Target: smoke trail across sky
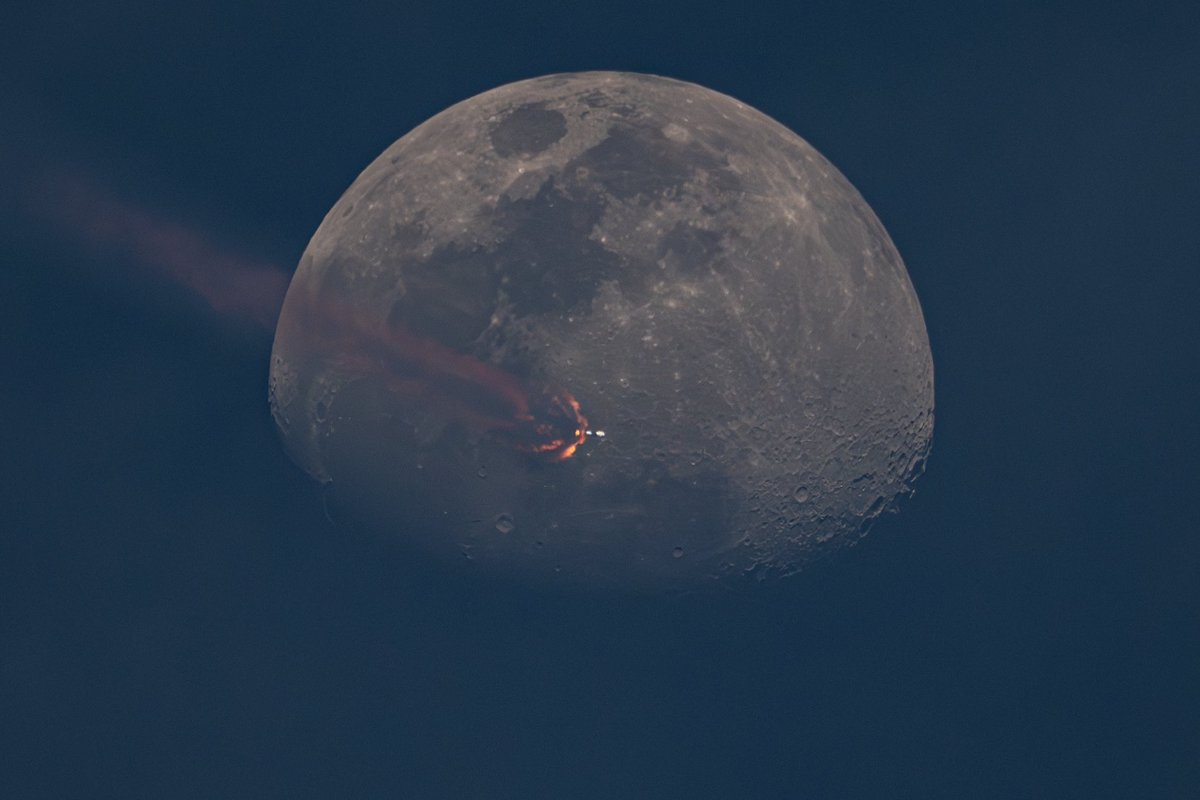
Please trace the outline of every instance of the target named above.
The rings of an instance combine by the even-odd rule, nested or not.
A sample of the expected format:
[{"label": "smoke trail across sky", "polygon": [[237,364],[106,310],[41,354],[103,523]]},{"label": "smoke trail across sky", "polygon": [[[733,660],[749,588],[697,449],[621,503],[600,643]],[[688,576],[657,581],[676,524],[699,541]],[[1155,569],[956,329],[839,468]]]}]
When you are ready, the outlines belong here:
[{"label": "smoke trail across sky", "polygon": [[[559,387],[529,386],[498,366],[472,354],[457,352],[433,339],[416,335],[397,322],[382,326],[364,319],[355,305],[329,298],[316,305],[306,305],[301,325],[309,354],[338,362],[342,371],[379,380],[393,395],[414,397],[447,410],[465,426],[497,438],[518,450],[554,461],[569,458],[587,437],[587,421],[573,395]],[[31,210],[93,251],[121,255],[193,292],[216,312],[251,322],[273,334],[290,278],[287,272],[273,264],[240,257],[223,250],[194,229],[166,219],[77,178],[60,176],[42,181]]]},{"label": "smoke trail across sky", "polygon": [[274,264],[248,259],[224,250],[193,228],[164,218],[81,179],[51,173],[39,181],[30,203],[30,211],[70,238],[76,239],[90,250],[129,258],[145,269],[161,274],[196,294],[216,312],[250,321],[267,331],[273,331],[289,281],[289,273]]}]

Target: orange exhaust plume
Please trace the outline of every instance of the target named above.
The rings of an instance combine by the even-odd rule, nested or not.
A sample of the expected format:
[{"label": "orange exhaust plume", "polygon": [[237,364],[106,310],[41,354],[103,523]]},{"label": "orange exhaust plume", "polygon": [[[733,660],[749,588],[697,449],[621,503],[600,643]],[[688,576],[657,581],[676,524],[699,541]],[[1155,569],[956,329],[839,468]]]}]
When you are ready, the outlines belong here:
[{"label": "orange exhaust plume", "polygon": [[164,274],[196,294],[217,312],[252,321],[267,330],[273,330],[289,281],[288,273],[274,265],[241,258],[222,251],[201,235],[182,225],[161,219],[146,211],[75,179],[62,178],[45,182],[42,202],[36,204],[41,213],[68,227],[89,245],[99,250],[115,251],[132,257],[142,264]]},{"label": "orange exhaust plume", "polygon": [[[394,393],[434,404],[471,428],[521,451],[553,462],[570,458],[587,438],[587,421],[574,397],[564,390],[545,387],[533,391],[514,375],[494,365],[398,326],[368,322],[358,309],[325,301],[308,307],[301,323],[316,352],[325,354],[348,369],[377,377]],[[72,231],[93,248],[118,252],[164,274],[201,297],[214,311],[254,322],[267,331],[274,330],[290,279],[288,273],[275,265],[244,259],[222,251],[193,229],[164,219],[75,179],[60,179],[44,183],[46,202],[36,204],[36,210]]]},{"label": "orange exhaust plume", "polygon": [[570,458],[587,437],[587,422],[576,399],[567,391],[548,387],[533,391],[512,374],[492,364],[449,347],[432,338],[419,336],[399,325],[369,322],[353,309],[322,300],[319,304],[308,303],[300,324],[316,353],[325,354],[349,371],[379,377],[394,394],[413,397],[447,411],[474,430],[504,442],[518,450],[553,462]]}]

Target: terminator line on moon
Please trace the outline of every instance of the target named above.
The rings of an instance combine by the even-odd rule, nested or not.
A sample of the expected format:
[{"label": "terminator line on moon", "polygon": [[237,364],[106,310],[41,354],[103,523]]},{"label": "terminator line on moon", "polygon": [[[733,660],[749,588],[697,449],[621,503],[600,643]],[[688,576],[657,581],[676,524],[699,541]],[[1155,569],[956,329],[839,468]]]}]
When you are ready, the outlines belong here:
[{"label": "terminator line on moon", "polygon": [[933,365],[922,314],[904,265],[883,227],[855,189],[811,146],[774,120],[729,97],[689,83],[649,75],[595,72],[547,76],[503,86],[448,108],[397,141],[366,169],[329,212],[300,260],[278,323],[269,380],[272,412],[290,455],[355,514],[385,533],[488,574],[589,586],[658,586],[791,573],[815,554],[855,541],[919,474],[931,444]]}]

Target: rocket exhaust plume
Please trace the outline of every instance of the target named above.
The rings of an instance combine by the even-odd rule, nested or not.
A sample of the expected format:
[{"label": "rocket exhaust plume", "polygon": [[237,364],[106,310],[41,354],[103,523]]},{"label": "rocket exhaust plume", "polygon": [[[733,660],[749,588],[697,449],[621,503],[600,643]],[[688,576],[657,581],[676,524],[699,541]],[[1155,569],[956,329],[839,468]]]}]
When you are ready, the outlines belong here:
[{"label": "rocket exhaust plume", "polygon": [[465,426],[526,453],[554,462],[569,459],[588,436],[587,421],[574,397],[565,390],[547,386],[533,387],[500,367],[475,356],[452,349],[433,338],[417,335],[401,324],[372,321],[345,305],[324,301],[297,304],[299,321],[308,352],[336,364],[339,370],[377,378],[395,395],[413,396],[432,407],[445,410]]},{"label": "rocket exhaust plume", "polygon": [[146,267],[159,272],[196,294],[216,312],[251,321],[267,331],[273,331],[289,281],[289,273],[275,265],[242,258],[221,250],[201,235],[182,225],[168,221],[75,179],[62,178],[47,182],[43,201],[37,204],[40,212],[71,231],[90,247],[131,257]]},{"label": "rocket exhaust plume", "polygon": [[[353,305],[324,300],[306,305],[301,312],[305,335],[314,356],[334,360],[341,369],[378,379],[395,395],[413,396],[451,412],[464,426],[523,452],[554,462],[569,459],[588,436],[587,423],[574,396],[560,388],[527,386],[514,375],[489,362],[409,331],[401,325],[369,322]],[[72,232],[91,248],[126,255],[196,294],[217,313],[252,322],[269,334],[274,332],[290,279],[288,272],[273,264],[243,258],[223,251],[191,228],[167,220],[77,180],[61,179],[46,184],[46,197],[54,200],[38,204],[38,211]]]}]

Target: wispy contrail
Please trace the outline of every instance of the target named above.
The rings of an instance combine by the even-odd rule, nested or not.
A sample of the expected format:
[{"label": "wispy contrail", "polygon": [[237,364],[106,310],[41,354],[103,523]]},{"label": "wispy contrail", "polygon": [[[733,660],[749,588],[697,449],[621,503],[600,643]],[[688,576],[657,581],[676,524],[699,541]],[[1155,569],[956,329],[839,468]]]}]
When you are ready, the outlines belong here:
[{"label": "wispy contrail", "polygon": [[[396,321],[382,322],[335,298],[326,298],[318,305],[300,305],[292,315],[292,336],[300,336],[310,356],[326,359],[343,372],[376,378],[391,394],[411,397],[436,407],[462,424],[530,455],[552,461],[569,459],[592,433],[576,399],[563,388],[529,384],[487,360],[452,349],[433,339],[415,334]],[[255,322],[267,331],[274,331],[290,278],[286,271],[272,264],[243,258],[222,251],[195,230],[163,218],[77,179],[61,178],[43,182],[43,202],[36,204],[36,211],[96,249],[118,252],[172,279],[204,299],[215,311]]]},{"label": "wispy contrail", "polygon": [[161,217],[76,178],[57,176],[42,181],[42,190],[33,202],[33,211],[79,238],[90,247],[131,257],[147,268],[162,273],[196,294],[217,312],[252,321],[270,332],[274,328],[290,278],[288,272],[276,265],[244,258],[222,250],[195,230]]}]

